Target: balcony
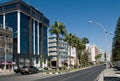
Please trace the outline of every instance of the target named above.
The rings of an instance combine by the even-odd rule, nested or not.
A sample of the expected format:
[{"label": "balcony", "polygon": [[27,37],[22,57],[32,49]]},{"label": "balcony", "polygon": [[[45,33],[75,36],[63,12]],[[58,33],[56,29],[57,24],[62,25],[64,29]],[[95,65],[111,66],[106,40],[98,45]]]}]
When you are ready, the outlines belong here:
[{"label": "balcony", "polygon": [[[8,31],[13,32],[13,29],[11,27],[7,26],[5,26],[5,30]],[[3,29],[4,29],[3,26],[3,24],[0,24],[0,28]]]},{"label": "balcony", "polygon": [[9,42],[10,43],[11,42],[12,43],[13,42],[12,38],[4,37],[5,36],[0,36],[0,41],[5,42],[6,40],[7,44]]}]

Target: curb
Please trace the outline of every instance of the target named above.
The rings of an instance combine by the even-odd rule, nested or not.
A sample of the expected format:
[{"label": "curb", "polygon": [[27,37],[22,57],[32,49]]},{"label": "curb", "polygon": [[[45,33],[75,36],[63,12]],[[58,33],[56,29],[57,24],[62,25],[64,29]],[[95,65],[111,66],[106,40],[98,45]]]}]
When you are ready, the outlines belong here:
[{"label": "curb", "polygon": [[45,74],[65,74],[69,72],[45,72],[47,73],[42,73]]},{"label": "curb", "polygon": [[94,81],[104,81],[104,71],[105,71],[104,69]]}]

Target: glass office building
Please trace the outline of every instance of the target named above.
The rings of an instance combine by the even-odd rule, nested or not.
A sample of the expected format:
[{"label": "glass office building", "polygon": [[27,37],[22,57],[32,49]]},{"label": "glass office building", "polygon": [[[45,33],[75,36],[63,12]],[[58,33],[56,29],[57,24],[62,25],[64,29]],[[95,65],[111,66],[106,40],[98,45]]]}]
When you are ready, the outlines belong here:
[{"label": "glass office building", "polygon": [[3,24],[3,26],[7,25],[13,28],[13,60],[17,65],[18,67],[24,65],[34,65],[38,67],[40,67],[42,66],[41,62],[44,57],[44,62],[47,58],[48,51],[47,40],[47,28],[49,25],[49,21],[41,12],[37,10],[33,7],[27,4],[21,0],[15,0],[1,4],[0,5],[0,24]]}]

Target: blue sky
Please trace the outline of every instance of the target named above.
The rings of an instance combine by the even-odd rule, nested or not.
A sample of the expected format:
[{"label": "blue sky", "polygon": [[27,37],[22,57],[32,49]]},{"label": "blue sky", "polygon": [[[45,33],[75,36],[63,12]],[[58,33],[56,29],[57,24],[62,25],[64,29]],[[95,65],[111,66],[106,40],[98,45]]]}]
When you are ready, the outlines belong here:
[{"label": "blue sky", "polygon": [[[22,0],[24,1],[36,8],[40,10],[50,21],[50,24],[53,24],[55,20],[62,22],[66,25],[68,33],[72,33],[79,37],[80,38],[87,37],[89,40],[91,44],[96,44],[99,48],[104,49],[105,49],[104,42],[104,34],[103,30],[99,27],[99,25],[88,23],[89,19],[90,20],[97,22],[103,25],[108,33],[107,38],[107,52],[110,52],[112,39],[114,35],[110,35],[109,33],[112,32],[114,34],[114,33],[116,26],[118,18],[120,15],[120,0]],[[6,2],[11,0],[0,0],[0,3]]]}]

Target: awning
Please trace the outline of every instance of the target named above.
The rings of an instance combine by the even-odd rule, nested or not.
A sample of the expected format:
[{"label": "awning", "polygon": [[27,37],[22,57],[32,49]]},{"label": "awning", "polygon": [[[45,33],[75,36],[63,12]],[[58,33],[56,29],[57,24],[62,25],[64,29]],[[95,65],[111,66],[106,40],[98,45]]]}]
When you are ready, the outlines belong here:
[{"label": "awning", "polygon": [[[6,65],[15,65],[15,62],[6,62]],[[0,65],[5,65],[5,62],[0,62]]]}]

